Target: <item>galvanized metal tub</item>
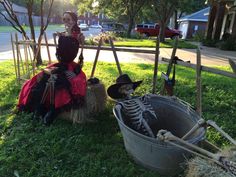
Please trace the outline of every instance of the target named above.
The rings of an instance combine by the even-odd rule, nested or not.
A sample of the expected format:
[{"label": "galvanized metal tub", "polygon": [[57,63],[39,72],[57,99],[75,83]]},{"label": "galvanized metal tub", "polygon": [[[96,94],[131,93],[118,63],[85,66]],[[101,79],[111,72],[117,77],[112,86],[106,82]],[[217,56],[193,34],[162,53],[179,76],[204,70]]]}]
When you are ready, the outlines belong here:
[{"label": "galvanized metal tub", "polygon": [[[124,117],[120,107],[116,105],[113,110],[113,112],[118,122],[121,132],[123,136],[124,144],[127,151],[133,158],[136,162],[150,169],[158,171],[160,174],[165,175],[171,176],[176,174],[182,170],[185,163],[186,158],[190,156],[188,152],[169,144],[157,139],[145,136],[135,131],[123,123]],[[155,95],[151,95],[150,102],[154,109],[160,122],[159,127],[155,127],[159,130],[162,129],[170,131],[173,134],[178,137],[181,137],[187,133],[197,122],[200,118],[194,110],[180,100],[172,97],[161,96]],[[197,144],[204,139],[205,135],[205,131],[202,127],[189,137],[187,141],[194,144]]]}]

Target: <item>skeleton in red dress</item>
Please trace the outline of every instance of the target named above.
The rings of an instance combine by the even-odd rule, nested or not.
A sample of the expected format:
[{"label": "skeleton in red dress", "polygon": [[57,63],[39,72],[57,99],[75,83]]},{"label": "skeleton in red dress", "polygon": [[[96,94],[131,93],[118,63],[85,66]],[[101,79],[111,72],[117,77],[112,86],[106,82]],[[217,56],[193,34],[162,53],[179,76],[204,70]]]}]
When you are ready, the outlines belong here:
[{"label": "skeleton in red dress", "polygon": [[[47,67],[46,71],[50,70],[50,74],[44,71],[41,72],[28,81],[24,84],[20,93],[18,106],[19,110],[34,112],[36,117],[41,117],[45,124],[50,124],[54,119],[60,111],[67,107],[70,107],[74,105],[80,105],[83,101],[84,97],[86,93],[86,76],[82,70],[81,65],[73,61],[76,57],[78,52],[79,44],[78,40],[70,36],[65,36],[63,35],[59,37],[57,50],[56,55],[59,62],[51,65]],[[54,91],[53,96],[45,95],[45,89],[51,79],[54,85]],[[44,98],[44,100],[41,99]]]}]

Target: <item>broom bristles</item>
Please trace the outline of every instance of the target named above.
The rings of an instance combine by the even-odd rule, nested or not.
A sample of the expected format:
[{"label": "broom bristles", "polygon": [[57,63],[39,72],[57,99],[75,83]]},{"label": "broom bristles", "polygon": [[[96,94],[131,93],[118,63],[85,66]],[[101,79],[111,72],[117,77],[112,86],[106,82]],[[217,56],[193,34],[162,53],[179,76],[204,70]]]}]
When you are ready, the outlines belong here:
[{"label": "broom bristles", "polygon": [[[186,173],[186,177],[234,177],[234,175],[230,172],[225,170],[215,163],[211,161],[197,157],[189,161],[188,162],[188,168]],[[235,147],[231,147],[224,150],[220,153],[221,155],[226,157],[231,161],[236,162],[236,151]]]},{"label": "broom bristles", "polygon": [[84,105],[80,107],[77,109],[75,108],[71,109],[71,112],[65,112],[59,117],[63,117],[63,118],[71,121],[74,123],[78,123],[91,122],[96,121],[91,117],[97,113],[98,113],[104,110],[106,105],[106,101],[107,97],[105,88],[104,84],[100,83],[96,84],[88,85],[87,88]]}]

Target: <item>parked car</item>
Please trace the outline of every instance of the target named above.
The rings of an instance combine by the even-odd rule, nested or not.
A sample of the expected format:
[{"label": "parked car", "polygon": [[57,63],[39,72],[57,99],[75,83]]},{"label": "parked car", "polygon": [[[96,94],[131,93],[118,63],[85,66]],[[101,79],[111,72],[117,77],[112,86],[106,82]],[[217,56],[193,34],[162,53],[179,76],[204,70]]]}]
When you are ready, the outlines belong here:
[{"label": "parked car", "polygon": [[[157,36],[159,34],[160,26],[157,24],[140,24],[136,25],[135,31],[139,32],[137,33],[143,34],[148,37],[151,36]],[[172,38],[172,39],[177,36],[183,37],[182,36],[182,32],[178,30],[172,29],[171,29],[168,27],[166,27],[165,32],[165,37],[168,38]]]},{"label": "parked car", "polygon": [[86,31],[89,30],[89,26],[88,25],[83,23],[84,24],[80,24],[79,26],[82,31]]},{"label": "parked car", "polygon": [[120,23],[115,23],[111,22],[109,23],[104,23],[100,26],[102,26],[102,32],[106,32],[109,31],[113,32],[117,34],[123,34],[125,33],[125,29],[124,25]]}]

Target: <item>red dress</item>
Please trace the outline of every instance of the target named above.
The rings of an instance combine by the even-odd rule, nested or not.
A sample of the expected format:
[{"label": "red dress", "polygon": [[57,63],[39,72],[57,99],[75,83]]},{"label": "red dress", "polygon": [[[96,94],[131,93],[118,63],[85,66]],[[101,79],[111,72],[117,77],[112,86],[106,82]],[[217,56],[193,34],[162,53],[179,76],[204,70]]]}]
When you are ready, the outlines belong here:
[{"label": "red dress", "polygon": [[[80,99],[85,96],[86,92],[86,77],[85,73],[81,70],[79,74],[69,80],[70,85],[70,91],[65,88],[63,88],[59,89],[55,88],[55,109],[61,108],[62,107],[70,103],[72,103],[72,100],[79,99]],[[44,72],[40,72],[40,73],[36,75],[31,79],[25,82],[23,86],[19,95],[19,101],[17,106],[19,108],[26,105],[28,103],[31,90],[37,83],[38,78],[42,76]],[[70,62],[67,66],[69,71],[74,71],[74,70],[78,64],[74,62]],[[53,64],[49,66],[46,68],[50,68],[55,66],[57,64]],[[46,105],[49,105],[49,98],[47,98]]]}]

